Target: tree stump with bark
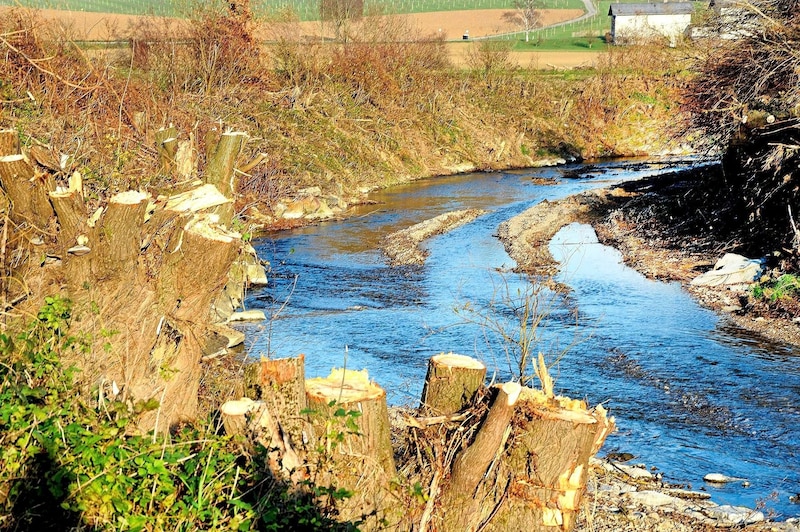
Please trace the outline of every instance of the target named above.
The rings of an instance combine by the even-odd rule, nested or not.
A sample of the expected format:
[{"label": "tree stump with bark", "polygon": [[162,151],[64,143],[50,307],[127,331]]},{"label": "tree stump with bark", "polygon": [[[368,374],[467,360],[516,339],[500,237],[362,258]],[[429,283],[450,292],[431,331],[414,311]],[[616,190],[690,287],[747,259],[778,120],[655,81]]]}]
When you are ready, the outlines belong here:
[{"label": "tree stump with bark", "polygon": [[319,485],[352,491],[354,495],[339,505],[340,516],[346,520],[372,516],[378,519],[384,518],[384,513],[399,511],[391,503],[389,482],[396,474],[385,390],[369,380],[367,371],[333,370],[328,377],[306,380],[306,389],[312,425],[316,435],[318,456],[314,480]]},{"label": "tree stump with bark", "polygon": [[555,531],[568,531],[573,530],[586,484],[590,458],[595,455],[614,428],[614,418],[608,418],[602,405],[590,410],[583,401],[549,396],[537,390],[526,388],[520,396],[511,423],[506,449],[490,481],[482,492],[483,506],[480,520],[487,523],[484,530],[497,532],[510,530]]},{"label": "tree stump with bark", "polygon": [[431,357],[423,390],[420,408],[420,413],[429,416],[447,415],[454,414],[470,403],[478,390],[483,386],[486,373],[486,365],[475,359],[467,356],[450,353],[446,354],[442,353]]},{"label": "tree stump with bark", "polygon": [[274,359],[263,358],[259,361],[248,365],[245,369],[244,383],[245,396],[254,398],[268,403],[281,423],[286,434],[297,448],[310,441],[313,435],[308,421],[304,355],[292,358]]}]

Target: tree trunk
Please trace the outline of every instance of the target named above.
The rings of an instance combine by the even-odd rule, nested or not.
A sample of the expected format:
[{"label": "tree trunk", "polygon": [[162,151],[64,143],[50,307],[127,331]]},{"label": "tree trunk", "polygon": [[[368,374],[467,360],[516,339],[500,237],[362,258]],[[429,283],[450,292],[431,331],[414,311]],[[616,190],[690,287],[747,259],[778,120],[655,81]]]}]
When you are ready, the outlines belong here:
[{"label": "tree trunk", "polygon": [[471,403],[475,394],[483,385],[487,367],[475,359],[467,356],[450,353],[444,354],[432,356],[429,361],[428,370],[422,394],[421,404],[419,408],[421,415],[429,416],[450,415],[459,411],[465,406]]},{"label": "tree trunk", "polygon": [[608,418],[601,405],[590,411],[584,402],[561,397],[548,397],[537,390],[525,389],[517,405],[517,411],[511,423],[512,429],[508,447],[493,479],[493,490],[487,496],[483,510],[483,519],[495,513],[484,529],[488,531],[526,530],[537,531],[568,531],[573,529],[585,488],[590,458],[595,455],[614,427],[613,418]]},{"label": "tree trunk", "polygon": [[308,417],[305,412],[307,407],[307,399],[305,387],[304,354],[295,358],[275,359],[267,359],[263,358],[258,362],[248,365],[245,369],[245,396],[265,401],[281,422],[282,427],[297,449],[305,442],[310,441],[313,433],[308,425]]},{"label": "tree trunk", "polygon": [[154,135],[156,147],[159,157],[159,173],[166,175],[172,175],[175,171],[177,166],[176,161],[176,156],[178,148],[178,133],[176,127],[171,127],[157,130]]},{"label": "tree trunk", "polygon": [[20,148],[19,135],[17,131],[13,129],[4,129],[0,131],[0,157],[3,157],[11,155],[16,155],[20,153]]},{"label": "tree trunk", "polygon": [[369,380],[366,371],[335,370],[326,378],[314,378],[306,381],[308,405],[312,411],[311,419],[322,455],[317,465],[315,483],[319,486],[342,488],[353,491],[354,496],[344,501],[339,508],[342,519],[349,520],[377,512],[376,519],[383,518],[382,512],[394,510],[389,493],[389,481],[396,476],[385,391]]},{"label": "tree trunk", "polygon": [[[224,132],[220,137],[213,149],[209,150],[209,155],[204,174],[204,182],[215,186],[225,196],[231,198],[236,189],[235,180],[235,163],[242,151],[248,136],[243,132]],[[226,224],[230,223],[234,213],[233,204],[221,206],[216,212],[220,215],[221,221]]]},{"label": "tree trunk", "polygon": [[476,530],[479,524],[479,512],[481,500],[475,497],[478,488],[490,465],[500,457],[507,434],[506,433],[515,410],[515,405],[522,389],[517,382],[508,382],[496,388],[496,396],[485,419],[481,425],[473,442],[456,457],[452,467],[449,486],[444,493],[445,523],[445,530],[459,531]]},{"label": "tree trunk", "polygon": [[259,443],[263,448],[268,449],[268,463],[273,474],[278,478],[298,482],[306,478],[307,474],[299,457],[288,440],[279,419],[269,408],[265,401],[254,401],[248,398],[225,402],[220,409],[223,424],[226,434],[233,436],[245,436],[244,442],[248,445],[251,441]]}]

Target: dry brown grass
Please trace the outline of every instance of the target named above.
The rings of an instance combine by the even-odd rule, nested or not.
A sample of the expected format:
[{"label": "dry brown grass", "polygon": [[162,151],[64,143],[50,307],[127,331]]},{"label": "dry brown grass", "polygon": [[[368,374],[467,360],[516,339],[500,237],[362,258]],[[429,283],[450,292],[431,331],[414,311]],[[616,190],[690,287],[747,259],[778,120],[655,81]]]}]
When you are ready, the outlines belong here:
[{"label": "dry brown grass", "polygon": [[[183,138],[193,136],[200,154],[201,172],[205,135],[229,127],[251,134],[245,158],[264,152],[269,158],[242,178],[243,206],[260,201],[268,205],[305,186],[321,186],[324,191],[350,197],[360,188],[450,172],[468,166],[488,169],[529,165],[538,157],[553,153],[616,154],[635,152],[637,137],[628,134],[627,124],[636,122],[637,127],[665,117],[661,103],[671,98],[669,78],[659,82],[660,71],[643,72],[631,67],[619,78],[624,59],[592,73],[544,75],[517,68],[500,50],[473,57],[473,70],[454,70],[447,46],[440,38],[422,34],[401,17],[368,17],[353,26],[348,44],[324,44],[297,39],[297,22],[288,17],[263,24],[245,14],[210,10],[200,11],[181,28],[181,43],[166,38],[176,28],[172,22],[143,19],[124,30],[133,47],[89,52],[73,44],[74,35],[41,21],[39,13],[13,9],[0,28],[2,52],[7,59],[0,67],[4,79],[0,123],[28,134],[27,142],[41,142],[70,157],[67,171],[81,170],[95,195],[105,195],[131,186],[158,189],[171,183],[171,176],[159,174],[153,132],[174,123]],[[620,120],[619,109],[636,109],[636,121]],[[647,101],[638,104],[622,93],[631,88]],[[264,47],[254,45],[254,36],[271,35],[271,43]]]}]

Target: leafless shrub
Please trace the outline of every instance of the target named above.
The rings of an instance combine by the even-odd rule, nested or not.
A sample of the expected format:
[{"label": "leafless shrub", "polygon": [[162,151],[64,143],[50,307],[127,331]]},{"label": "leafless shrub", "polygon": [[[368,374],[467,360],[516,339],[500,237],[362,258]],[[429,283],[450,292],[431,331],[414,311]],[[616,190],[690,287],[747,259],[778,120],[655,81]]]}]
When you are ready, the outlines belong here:
[{"label": "leafless shrub", "polygon": [[514,65],[511,60],[511,51],[513,47],[513,41],[499,40],[484,40],[473,43],[467,54],[467,64],[474,70],[487,77],[495,74],[514,69]]},{"label": "leafless shrub", "polygon": [[725,144],[734,139],[743,127],[750,128],[747,124],[754,112],[761,111],[778,121],[796,117],[800,98],[800,57],[797,52],[800,41],[800,19],[797,15],[797,0],[758,0],[754,2],[733,2],[726,4],[725,10],[709,21],[710,37],[705,41],[697,58],[697,75],[687,87],[684,100],[692,118],[691,125],[702,133],[709,144]]}]

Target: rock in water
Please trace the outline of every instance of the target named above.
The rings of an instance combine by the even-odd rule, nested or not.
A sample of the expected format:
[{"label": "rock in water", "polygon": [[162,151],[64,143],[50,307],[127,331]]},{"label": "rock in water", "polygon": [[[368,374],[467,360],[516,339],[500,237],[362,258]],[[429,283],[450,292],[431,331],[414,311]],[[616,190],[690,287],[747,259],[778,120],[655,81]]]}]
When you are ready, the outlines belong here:
[{"label": "rock in water", "polygon": [[741,481],[745,481],[747,479],[736,477],[732,477],[717,473],[710,473],[702,477],[704,481],[712,483],[717,483],[721,484],[726,483]]}]

